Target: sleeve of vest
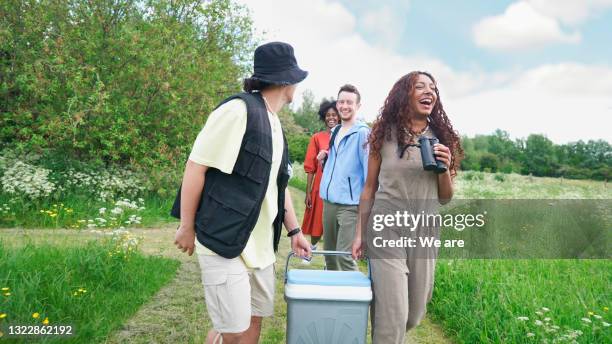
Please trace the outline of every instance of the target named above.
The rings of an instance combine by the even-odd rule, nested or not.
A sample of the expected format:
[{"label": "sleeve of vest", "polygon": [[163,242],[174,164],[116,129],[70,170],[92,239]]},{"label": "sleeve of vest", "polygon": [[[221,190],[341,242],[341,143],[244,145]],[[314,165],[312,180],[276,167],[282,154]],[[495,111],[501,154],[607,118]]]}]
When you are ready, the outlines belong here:
[{"label": "sleeve of vest", "polygon": [[247,120],[247,110],[246,103],[240,99],[235,99],[222,105],[210,114],[203,128],[198,135],[196,139],[189,157],[189,160],[201,165],[216,168],[225,173],[231,174],[239,154],[241,143],[246,130]]}]

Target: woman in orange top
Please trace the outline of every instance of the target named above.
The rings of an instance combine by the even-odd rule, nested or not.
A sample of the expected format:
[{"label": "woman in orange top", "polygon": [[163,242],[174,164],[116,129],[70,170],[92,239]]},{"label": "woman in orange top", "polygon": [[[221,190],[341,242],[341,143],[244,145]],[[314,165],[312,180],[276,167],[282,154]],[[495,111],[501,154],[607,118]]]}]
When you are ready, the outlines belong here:
[{"label": "woman in orange top", "polygon": [[323,202],[319,196],[319,187],[322,176],[322,161],[319,156],[320,152],[328,150],[331,129],[339,123],[339,115],[336,108],[336,102],[328,101],[324,100],[320,106],[318,113],[321,120],[325,122],[326,130],[316,133],[312,136],[308,146],[304,162],[304,169],[307,174],[307,186],[305,202],[306,206],[302,226],[303,233],[311,235],[311,243],[314,245],[319,241],[323,233],[322,217],[323,209]]}]

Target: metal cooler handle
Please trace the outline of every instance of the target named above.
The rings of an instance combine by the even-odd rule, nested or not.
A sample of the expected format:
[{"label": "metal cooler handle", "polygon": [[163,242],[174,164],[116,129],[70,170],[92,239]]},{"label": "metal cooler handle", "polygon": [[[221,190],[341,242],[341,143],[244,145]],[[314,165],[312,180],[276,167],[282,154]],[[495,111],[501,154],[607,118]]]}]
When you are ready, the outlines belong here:
[{"label": "metal cooler handle", "polygon": [[[352,256],[352,252],[340,251],[317,250],[314,250],[310,252],[313,255],[321,255],[325,256],[326,255],[341,256],[345,255]],[[286,260],[284,276],[285,276],[285,285],[287,282],[287,275],[289,262],[292,257],[298,257],[292,250],[288,255]],[[371,280],[370,258],[366,257],[367,265],[367,277]]]}]

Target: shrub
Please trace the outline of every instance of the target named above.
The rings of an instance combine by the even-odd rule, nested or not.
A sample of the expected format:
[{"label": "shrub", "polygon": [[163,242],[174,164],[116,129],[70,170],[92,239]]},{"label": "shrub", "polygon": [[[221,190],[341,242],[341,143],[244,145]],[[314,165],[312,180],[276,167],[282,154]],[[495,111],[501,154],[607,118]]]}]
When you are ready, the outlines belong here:
[{"label": "shrub", "polygon": [[297,135],[293,136],[288,136],[289,153],[291,161],[302,163],[304,161],[306,152],[310,139],[310,137],[303,135]]},{"label": "shrub", "polygon": [[480,158],[479,163],[481,171],[485,171],[493,172],[493,173],[497,172],[499,164],[499,160],[496,155],[495,155],[491,153],[484,153]]},{"label": "shrub", "polygon": [[495,173],[494,180],[495,180],[499,182],[504,182],[506,180],[506,176],[504,174],[498,173],[496,175]]},{"label": "shrub", "polygon": [[461,177],[465,180],[484,180],[484,174],[480,172],[474,171],[466,171],[462,173],[461,172]]},{"label": "shrub", "polygon": [[0,100],[0,141],[4,147],[14,147],[23,152],[39,152],[44,149],[53,148],[78,160],[149,167],[171,164],[185,155],[212,108],[224,97],[241,89],[239,79],[246,74],[253,46],[251,21],[244,9],[230,0],[138,1],[121,0],[111,1],[101,0],[81,1],[59,0],[24,1],[8,0],[0,2]]}]

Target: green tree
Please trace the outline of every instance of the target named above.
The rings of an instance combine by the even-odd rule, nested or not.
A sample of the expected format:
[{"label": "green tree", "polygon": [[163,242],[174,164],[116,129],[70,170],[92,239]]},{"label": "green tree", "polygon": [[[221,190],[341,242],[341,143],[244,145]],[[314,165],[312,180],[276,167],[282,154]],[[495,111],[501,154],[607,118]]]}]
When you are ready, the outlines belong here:
[{"label": "green tree", "polygon": [[295,120],[296,124],[304,128],[307,134],[311,135],[315,133],[324,129],[324,123],[320,120],[318,115],[319,103],[315,102],[313,93],[309,90],[303,91],[303,99],[302,103],[298,109],[294,112],[293,116]]},{"label": "green tree", "polygon": [[310,137],[306,135],[295,135],[288,138],[289,154],[291,161],[298,162],[302,163],[304,161],[306,152],[310,139]]},{"label": "green tree", "polygon": [[206,116],[222,98],[240,89],[239,79],[247,73],[249,59],[254,47],[252,24],[245,9],[228,0],[161,0],[157,1],[105,0],[76,1],[72,0],[8,0],[0,2],[0,112],[2,119],[0,135],[2,144],[26,151],[56,150],[83,160],[93,159],[109,163],[136,164],[145,167],[182,162]]},{"label": "green tree", "polygon": [[554,147],[552,141],[540,134],[530,134],[525,143],[524,155],[523,172],[526,174],[532,174],[536,176],[552,176],[557,169],[557,165]]},{"label": "green tree", "polygon": [[498,157],[494,154],[487,152],[481,156],[479,162],[481,172],[482,171],[493,172],[493,173],[497,172],[497,171],[499,167],[499,161]]}]

